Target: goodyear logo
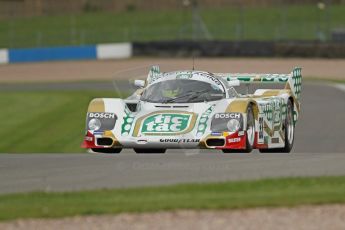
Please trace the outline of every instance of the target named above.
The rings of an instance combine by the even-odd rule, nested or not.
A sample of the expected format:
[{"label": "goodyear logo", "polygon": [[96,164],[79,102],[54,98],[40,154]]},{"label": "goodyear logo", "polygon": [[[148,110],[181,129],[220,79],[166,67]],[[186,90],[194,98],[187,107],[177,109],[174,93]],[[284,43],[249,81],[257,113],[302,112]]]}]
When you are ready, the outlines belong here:
[{"label": "goodyear logo", "polygon": [[185,131],[189,126],[192,116],[191,114],[176,114],[173,113],[169,114],[157,114],[147,117],[143,122],[142,128],[141,129],[141,133],[145,134],[166,133],[170,134],[179,133]]}]

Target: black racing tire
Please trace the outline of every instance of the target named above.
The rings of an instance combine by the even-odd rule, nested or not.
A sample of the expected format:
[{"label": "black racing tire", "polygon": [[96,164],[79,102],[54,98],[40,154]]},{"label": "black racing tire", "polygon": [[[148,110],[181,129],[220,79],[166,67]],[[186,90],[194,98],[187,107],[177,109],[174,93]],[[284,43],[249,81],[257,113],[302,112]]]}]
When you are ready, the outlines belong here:
[{"label": "black racing tire", "polygon": [[92,148],[91,150],[94,152],[99,153],[112,154],[116,154],[121,152],[122,150],[122,148]]},{"label": "black racing tire", "polygon": [[247,109],[247,117],[246,134],[247,138],[246,139],[246,149],[222,149],[223,153],[250,153],[253,149],[255,137],[255,121],[253,109],[251,104],[250,104]]},{"label": "black racing tire", "polygon": [[147,148],[134,148],[133,150],[138,154],[164,154],[166,151],[166,149],[157,149],[153,148],[155,149]]},{"label": "black racing tire", "polygon": [[286,118],[284,123],[283,128],[285,139],[285,144],[283,148],[264,149],[260,149],[258,150],[262,153],[290,153],[293,147],[294,141],[294,133],[295,127],[293,119],[293,105],[291,100],[289,100],[287,104],[287,113]]}]

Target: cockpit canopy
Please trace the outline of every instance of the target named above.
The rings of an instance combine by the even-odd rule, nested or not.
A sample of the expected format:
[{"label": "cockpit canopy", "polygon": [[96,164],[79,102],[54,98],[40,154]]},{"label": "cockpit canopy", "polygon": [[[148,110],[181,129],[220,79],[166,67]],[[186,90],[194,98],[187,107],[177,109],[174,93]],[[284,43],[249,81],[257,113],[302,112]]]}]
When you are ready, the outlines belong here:
[{"label": "cockpit canopy", "polygon": [[219,100],[226,97],[226,92],[225,94],[224,88],[219,85],[212,83],[204,81],[190,79],[178,78],[172,78],[161,81],[158,81],[148,86],[144,91],[141,96],[141,100],[154,103],[194,103]]}]

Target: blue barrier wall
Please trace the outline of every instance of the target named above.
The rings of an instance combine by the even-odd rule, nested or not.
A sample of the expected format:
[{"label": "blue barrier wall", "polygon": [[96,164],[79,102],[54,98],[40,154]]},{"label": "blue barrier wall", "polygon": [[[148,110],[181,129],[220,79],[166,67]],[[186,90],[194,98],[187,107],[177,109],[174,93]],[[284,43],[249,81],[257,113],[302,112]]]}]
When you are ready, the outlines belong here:
[{"label": "blue barrier wall", "polygon": [[31,62],[53,61],[64,60],[79,60],[94,59],[92,60],[101,59],[117,59],[130,58],[132,55],[132,43],[110,43],[108,44],[102,44],[82,46],[51,47],[41,48],[33,48],[11,49],[0,49],[0,64],[12,63]]},{"label": "blue barrier wall", "polygon": [[9,49],[8,54],[8,59],[10,63],[27,62],[51,61],[62,60],[69,60],[92,59],[96,59],[97,55],[96,46],[74,46],[70,47],[63,47],[41,48],[15,49]]}]

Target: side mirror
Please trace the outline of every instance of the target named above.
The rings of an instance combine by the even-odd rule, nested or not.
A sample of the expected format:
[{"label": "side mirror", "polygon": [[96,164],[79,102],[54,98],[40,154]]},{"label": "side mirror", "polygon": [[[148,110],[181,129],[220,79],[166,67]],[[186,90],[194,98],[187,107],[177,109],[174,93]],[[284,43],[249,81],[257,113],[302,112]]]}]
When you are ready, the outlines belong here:
[{"label": "side mirror", "polygon": [[134,83],[135,86],[139,88],[144,88],[145,84],[145,81],[143,80],[135,80]]}]

